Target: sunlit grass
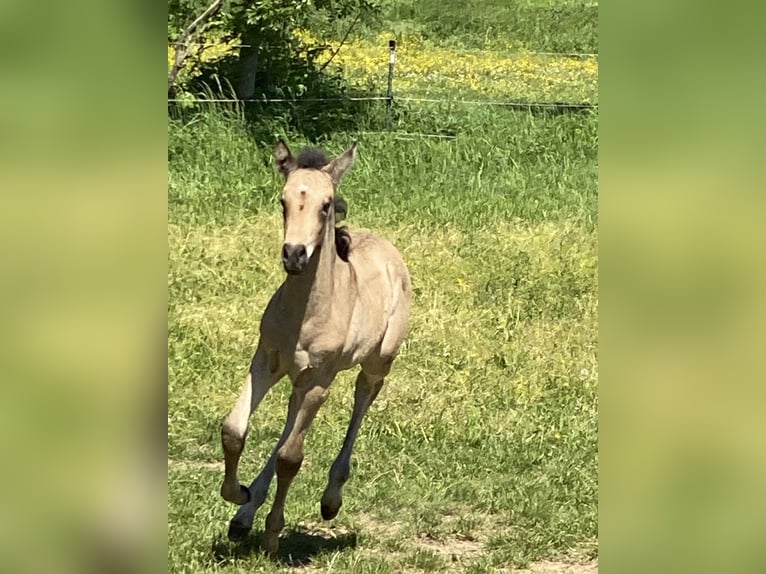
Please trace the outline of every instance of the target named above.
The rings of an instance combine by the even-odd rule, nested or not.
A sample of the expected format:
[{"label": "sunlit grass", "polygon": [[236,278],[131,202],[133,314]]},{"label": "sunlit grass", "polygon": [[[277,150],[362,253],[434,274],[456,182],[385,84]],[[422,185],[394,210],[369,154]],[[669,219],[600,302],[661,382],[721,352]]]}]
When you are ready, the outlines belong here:
[{"label": "sunlit grass", "polygon": [[[341,373],[308,438],[306,463],[288,498],[285,544],[321,570],[344,572],[393,572],[422,569],[456,572],[490,572],[546,557],[586,559],[595,555],[597,472],[597,272],[595,115],[539,116],[525,112],[464,112],[451,119],[462,130],[455,140],[397,139],[397,134],[336,134],[322,145],[331,153],[341,152],[353,137],[360,137],[358,162],[340,188],[349,203],[349,226],[374,230],[397,244],[412,272],[415,299],[409,335],[389,381],[364,422],[344,507],[331,528],[320,522],[317,507],[330,464],[338,449],[350,415],[353,372]],[[220,499],[220,422],[231,406],[257,342],[257,324],[267,301],[284,277],[279,262],[281,220],[276,200],[281,182],[270,163],[270,149],[251,141],[240,116],[209,111],[188,125],[170,124],[169,251],[169,453],[170,459],[169,538],[171,571],[279,571],[252,547],[256,537],[242,549],[221,540],[234,509]],[[254,477],[282,429],[289,387],[285,382],[271,391],[253,418],[242,472],[247,481]],[[332,546],[343,533],[354,536],[356,546]],[[305,529],[321,532],[315,540],[300,533]],[[256,533],[266,513],[257,516]],[[289,141],[295,149],[306,142]]]},{"label": "sunlit grass", "polygon": [[[501,222],[472,231],[421,222],[376,230],[398,244],[413,274],[415,299],[410,334],[386,387],[371,409],[360,437],[346,505],[337,524],[367,536],[361,548],[320,555],[320,563],[338,559],[353,565],[373,559],[377,548],[398,544],[403,549],[383,563],[446,569],[450,565],[418,545],[422,536],[457,544],[451,517],[459,512],[462,536],[475,540],[479,552],[465,563],[466,567],[480,557],[496,565],[521,564],[547,555],[549,545],[565,553],[580,544],[592,544],[595,533],[596,458],[596,237],[575,221],[531,225],[520,221]],[[170,457],[177,461],[219,462],[218,426],[233,402],[255,345],[258,321],[268,297],[283,279],[278,260],[280,216],[265,213],[228,226],[170,224],[170,356],[169,429]],[[307,444],[307,461],[291,493],[288,509],[288,529],[301,525],[320,528],[317,505],[329,465],[338,448],[350,413],[352,373],[343,373],[335,383],[331,399],[318,415]],[[232,509],[216,497],[220,469],[201,467],[192,483],[171,482],[170,528],[180,536],[179,528],[191,529],[198,542],[191,548],[173,546],[172,554],[203,569],[210,558],[200,540],[222,534]],[[249,479],[266,457],[282,427],[289,385],[275,387],[254,416],[243,472]],[[187,517],[189,504],[205,517],[204,522]],[[395,531],[384,527],[392,520],[401,524]],[[250,559],[272,569],[254,554]]]},{"label": "sunlit grass", "polygon": [[[564,55],[488,50],[473,50],[454,47],[440,47],[415,36],[408,36],[397,44],[394,83],[395,95],[401,97],[425,97],[434,98],[455,97],[540,102],[556,102],[596,103],[598,99],[598,56],[573,57]],[[331,47],[339,49],[331,64],[339,68],[348,80],[367,87],[374,93],[386,93],[389,55],[388,40],[397,37],[392,33],[383,33],[373,40],[351,40],[342,45],[336,42]],[[299,36],[308,43],[317,43],[316,39],[304,32]]]}]

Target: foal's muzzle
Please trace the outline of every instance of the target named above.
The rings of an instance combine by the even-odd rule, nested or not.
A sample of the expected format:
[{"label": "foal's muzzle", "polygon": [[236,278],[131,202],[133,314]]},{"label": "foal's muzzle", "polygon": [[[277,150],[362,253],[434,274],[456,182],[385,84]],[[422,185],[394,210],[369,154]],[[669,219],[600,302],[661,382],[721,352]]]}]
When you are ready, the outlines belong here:
[{"label": "foal's muzzle", "polygon": [[282,256],[283,265],[286,272],[290,274],[297,274],[302,272],[308,261],[307,251],[305,245],[301,244],[286,244],[283,245]]}]

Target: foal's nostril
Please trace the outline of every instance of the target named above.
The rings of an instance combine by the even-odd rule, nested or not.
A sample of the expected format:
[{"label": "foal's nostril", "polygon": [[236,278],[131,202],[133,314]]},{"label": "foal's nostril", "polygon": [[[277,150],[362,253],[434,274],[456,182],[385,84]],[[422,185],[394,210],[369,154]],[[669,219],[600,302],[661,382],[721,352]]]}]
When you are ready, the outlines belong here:
[{"label": "foal's nostril", "polygon": [[284,244],[282,252],[282,260],[286,270],[289,272],[300,272],[308,260],[306,246],[302,244]]}]

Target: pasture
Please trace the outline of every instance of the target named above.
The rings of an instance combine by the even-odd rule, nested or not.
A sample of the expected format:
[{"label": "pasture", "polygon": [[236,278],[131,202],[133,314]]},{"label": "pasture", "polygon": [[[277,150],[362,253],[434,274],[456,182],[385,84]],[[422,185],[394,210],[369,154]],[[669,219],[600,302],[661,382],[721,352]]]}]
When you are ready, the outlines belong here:
[{"label": "pasture", "polygon": [[[496,572],[555,563],[588,564],[597,557],[597,117],[595,112],[534,112],[484,106],[451,106],[424,103],[400,106],[395,126],[408,133],[448,131],[454,139],[386,134],[364,129],[337,131],[310,142],[300,133],[279,133],[269,142],[255,136],[239,109],[216,104],[169,122],[168,239],[169,243],[168,308],[168,570],[172,572]],[[306,438],[306,459],[289,492],[279,560],[273,562],[258,550],[258,538],[276,486],[257,515],[252,537],[240,545],[226,540],[226,529],[236,509],[218,496],[223,469],[219,427],[234,402],[257,343],[259,321],[266,303],[285,275],[280,261],[282,219],[278,201],[283,181],[271,164],[272,144],[283,135],[294,150],[313,142],[335,156],[358,139],[357,162],[338,190],[348,202],[348,227],[369,229],[391,240],[401,252],[413,278],[413,308],[408,336],[383,389],[365,419],[357,442],[340,515],[329,523],[321,520],[318,503],[350,418],[355,370],[340,374]],[[282,431],[290,389],[286,378],[271,391],[254,414],[239,471],[247,484],[260,470]],[[475,46],[457,47],[444,41],[440,53],[475,54]],[[576,76],[566,76],[565,94],[575,93]],[[590,83],[596,81],[588,64],[582,68]],[[442,90],[460,90],[446,80]],[[348,73],[364,74],[358,65]],[[556,91],[547,79],[540,85]]]}]

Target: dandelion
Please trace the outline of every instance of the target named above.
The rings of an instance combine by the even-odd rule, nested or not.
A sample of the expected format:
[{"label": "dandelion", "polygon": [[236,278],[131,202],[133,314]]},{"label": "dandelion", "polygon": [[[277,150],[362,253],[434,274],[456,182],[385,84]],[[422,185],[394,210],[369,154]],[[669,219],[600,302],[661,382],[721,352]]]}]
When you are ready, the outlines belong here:
[{"label": "dandelion", "polygon": [[[598,63],[596,57],[577,59],[547,54],[487,52],[479,54],[466,50],[429,46],[419,37],[409,37],[398,44],[395,77],[395,91],[400,96],[421,97],[448,94],[454,97],[512,98],[534,101],[544,97],[564,101],[596,102]],[[382,34],[375,41],[353,40],[341,46],[333,62],[349,81],[371,86],[382,93],[387,82],[388,60],[387,40],[392,35]],[[305,34],[301,38],[309,43],[318,41]]]}]

